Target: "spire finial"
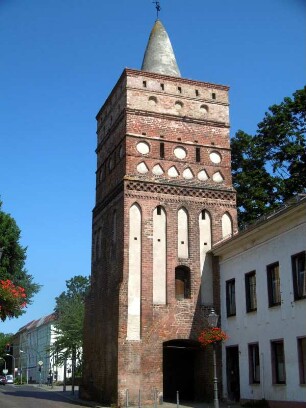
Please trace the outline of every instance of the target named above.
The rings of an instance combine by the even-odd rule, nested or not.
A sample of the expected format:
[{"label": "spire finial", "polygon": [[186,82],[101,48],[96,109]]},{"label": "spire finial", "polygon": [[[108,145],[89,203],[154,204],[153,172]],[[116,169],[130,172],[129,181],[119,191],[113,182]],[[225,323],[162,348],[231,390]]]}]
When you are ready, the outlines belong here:
[{"label": "spire finial", "polygon": [[161,10],[160,2],[158,1],[153,1],[152,3],[156,4],[155,5],[155,7],[157,11],[157,20],[159,16],[159,13]]},{"label": "spire finial", "polygon": [[177,77],[181,76],[177,64],[172,46],[168,35],[161,21],[157,19],[154,24],[149,39],[146,49],[142,65],[141,70],[149,72],[153,72],[158,73],[164,75],[168,75]]}]

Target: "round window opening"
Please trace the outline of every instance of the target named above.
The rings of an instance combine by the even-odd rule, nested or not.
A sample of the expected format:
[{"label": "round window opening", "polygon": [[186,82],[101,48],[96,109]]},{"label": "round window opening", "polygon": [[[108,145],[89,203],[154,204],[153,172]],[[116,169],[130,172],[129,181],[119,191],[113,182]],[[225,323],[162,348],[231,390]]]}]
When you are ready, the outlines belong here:
[{"label": "round window opening", "polygon": [[155,106],[157,103],[157,98],[153,96],[150,96],[149,99],[149,103],[151,106]]},{"label": "round window opening", "polygon": [[136,148],[138,152],[144,155],[149,153],[150,151],[150,147],[148,143],[144,142],[139,142],[138,144],[137,142]]},{"label": "round window opening", "polygon": [[217,152],[211,152],[209,156],[211,161],[216,164],[219,164],[220,163],[222,159],[220,154]]},{"label": "round window opening", "polygon": [[187,155],[187,153],[185,149],[181,147],[176,147],[174,150],[174,155],[179,159],[185,159]]},{"label": "round window opening", "polygon": [[183,105],[183,103],[179,101],[176,101],[175,104],[175,108],[178,110],[182,109]]},{"label": "round window opening", "polygon": [[201,105],[200,108],[201,112],[203,112],[205,114],[209,113],[208,112],[208,106],[206,105]]}]

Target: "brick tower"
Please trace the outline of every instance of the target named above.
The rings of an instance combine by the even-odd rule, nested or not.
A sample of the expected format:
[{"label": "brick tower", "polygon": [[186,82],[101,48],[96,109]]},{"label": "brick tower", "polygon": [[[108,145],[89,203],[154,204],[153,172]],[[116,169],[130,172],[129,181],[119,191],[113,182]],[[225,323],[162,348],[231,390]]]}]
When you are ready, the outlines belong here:
[{"label": "brick tower", "polygon": [[178,389],[181,399],[204,400],[211,392],[211,357],[208,351],[200,348],[197,339],[200,332],[207,324],[207,315],[213,304],[218,309],[219,298],[218,275],[213,269],[210,253],[211,245],[236,230],[235,192],[232,186],[230,159],[228,87],[181,78],[169,37],[158,19],[152,29],[141,70],[125,69],[97,116],[97,146],[96,203],[93,213],[92,286],[86,306],[84,349],[84,375],[81,396],[107,403],[124,404],[127,396],[131,404],[137,402],[140,394],[142,402],[152,401],[155,396],[173,401]]}]

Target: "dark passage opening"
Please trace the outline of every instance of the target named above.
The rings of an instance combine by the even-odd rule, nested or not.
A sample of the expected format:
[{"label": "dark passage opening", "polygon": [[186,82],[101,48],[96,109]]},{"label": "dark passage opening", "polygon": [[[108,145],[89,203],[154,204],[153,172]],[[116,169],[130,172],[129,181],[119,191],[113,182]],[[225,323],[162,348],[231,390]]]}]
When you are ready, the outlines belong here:
[{"label": "dark passage opening", "polygon": [[170,402],[176,402],[177,391],[179,391],[179,395],[180,401],[194,401],[196,396],[195,393],[195,376],[196,372],[195,367],[196,356],[199,351],[199,347],[198,343],[190,340],[170,340],[172,341],[165,342],[163,346],[163,392],[164,400]]},{"label": "dark passage opening", "polygon": [[238,346],[232,346],[226,348],[226,361],[227,381],[227,385],[228,397],[230,401],[238,402],[240,399],[240,385],[239,362],[239,351]]}]

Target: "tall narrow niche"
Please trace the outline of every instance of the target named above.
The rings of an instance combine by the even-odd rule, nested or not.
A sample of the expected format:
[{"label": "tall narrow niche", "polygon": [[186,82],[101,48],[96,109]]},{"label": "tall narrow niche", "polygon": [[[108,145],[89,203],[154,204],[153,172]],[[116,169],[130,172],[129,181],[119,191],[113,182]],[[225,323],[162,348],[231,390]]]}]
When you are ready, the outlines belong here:
[{"label": "tall narrow niche", "polygon": [[224,213],[226,214],[223,214],[221,222],[222,226],[222,238],[229,238],[232,234],[232,220],[229,214],[228,213]]},{"label": "tall narrow niche", "polygon": [[185,259],[189,257],[189,250],[188,239],[189,241],[188,232],[188,214],[186,209],[185,208],[181,208],[178,212],[178,258],[185,258]]},{"label": "tall narrow niche", "polygon": [[140,322],[141,300],[141,211],[138,205],[136,204],[131,206],[129,213],[129,267],[128,290],[128,310],[127,333],[127,340],[140,340]]},{"label": "tall narrow niche", "polygon": [[162,206],[157,206],[153,212],[153,304],[166,304],[166,213]]},{"label": "tall narrow niche", "polygon": [[200,260],[201,288],[201,304],[213,304],[213,288],[212,267],[211,256],[206,253],[211,249],[211,216],[207,210],[203,209],[199,215],[199,222],[200,244]]}]

